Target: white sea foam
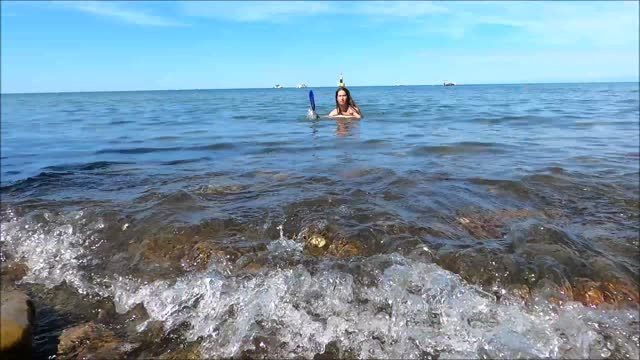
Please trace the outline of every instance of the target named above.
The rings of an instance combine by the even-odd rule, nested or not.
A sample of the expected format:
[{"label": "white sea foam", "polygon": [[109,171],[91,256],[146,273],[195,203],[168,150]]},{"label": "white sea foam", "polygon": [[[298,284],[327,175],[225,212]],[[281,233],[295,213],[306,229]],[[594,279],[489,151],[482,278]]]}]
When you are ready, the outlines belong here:
[{"label": "white sea foam", "polygon": [[[87,285],[82,279],[82,275],[78,269],[87,259],[87,252],[84,247],[93,240],[85,234],[81,234],[76,231],[76,227],[82,223],[82,212],[73,213],[65,216],[55,215],[49,212],[44,211],[42,215],[48,224],[36,223],[26,219],[16,219],[14,215],[9,212],[7,221],[3,220],[1,228],[1,237],[5,250],[28,265],[29,271],[22,281],[45,284],[48,288],[57,285],[64,281],[82,291],[93,287]],[[92,225],[96,228],[102,226],[101,220]]]},{"label": "white sea foam", "polygon": [[[137,279],[121,278],[103,279],[100,286],[89,283],[80,266],[90,255],[90,244],[97,240],[76,232],[73,224],[77,216],[53,218],[48,226],[35,226],[29,220],[12,217],[2,220],[2,248],[26,263],[30,270],[25,280],[52,286],[65,280],[82,293],[92,292],[111,297],[118,312],[125,312],[139,303],[143,304],[152,320],[162,321],[167,331],[188,322],[187,339],[202,341],[202,354],[211,357],[235,356],[246,350],[254,350],[254,339],[260,336],[259,348],[274,357],[302,356],[308,358],[325,351],[326,344],[337,342],[341,352],[368,358],[418,358],[436,354],[441,358],[481,357],[488,358],[598,358],[602,357],[639,358],[638,313],[634,310],[604,310],[585,307],[578,303],[569,303],[557,309],[541,306],[528,307],[518,301],[498,301],[491,295],[466,283],[458,276],[435,265],[418,262],[396,254],[375,256],[356,260],[371,271],[376,281],[363,283],[352,274],[326,267],[324,271],[311,271],[301,264],[287,267],[267,267],[253,276],[232,276],[218,264],[201,273],[190,273],[174,281],[159,281],[144,283]],[[302,257],[302,246],[297,242],[283,237],[269,244],[269,257]]]}]

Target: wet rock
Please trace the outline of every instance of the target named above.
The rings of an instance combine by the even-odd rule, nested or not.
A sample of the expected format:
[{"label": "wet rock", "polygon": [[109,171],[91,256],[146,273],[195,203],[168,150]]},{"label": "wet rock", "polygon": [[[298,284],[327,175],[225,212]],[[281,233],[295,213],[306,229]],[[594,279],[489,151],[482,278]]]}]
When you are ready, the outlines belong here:
[{"label": "wet rock", "polygon": [[319,353],[314,355],[313,360],[318,360],[341,359],[356,359],[359,357],[351,351],[344,351],[341,347],[338,342],[339,341],[331,341],[325,345],[323,353]]},{"label": "wet rock", "polygon": [[18,281],[22,279],[27,274],[28,268],[25,264],[13,261],[2,261],[0,273],[0,277],[2,285],[14,284]]},{"label": "wet rock", "polygon": [[327,242],[327,240],[321,235],[317,234],[313,234],[308,238],[307,243],[308,245],[314,247],[321,248],[325,246]]},{"label": "wet rock", "polygon": [[225,259],[223,258],[235,258],[237,254],[228,254],[213,242],[202,241],[196,244],[186,255],[182,260],[182,264],[185,269],[189,271],[193,270],[202,271],[206,269],[210,261],[211,261],[215,258]]},{"label": "wet rock", "polygon": [[546,245],[551,245],[560,246],[569,250],[585,250],[584,245],[581,241],[562,229],[556,226],[535,220],[529,220],[513,224],[509,229],[507,238],[513,243],[515,250],[525,249],[528,246],[533,244]]},{"label": "wet rock", "polygon": [[[314,240],[307,240],[305,237],[304,250],[307,255],[316,256],[325,256],[329,255],[328,252],[328,246],[325,246],[328,241],[323,237],[319,235],[312,235],[308,238]],[[321,244],[323,246],[317,246]]]},{"label": "wet rock", "polygon": [[193,343],[186,341],[185,334],[191,327],[189,322],[184,322],[171,329],[166,329],[164,323],[161,321],[152,320],[145,323],[144,328],[135,334],[126,334],[126,338],[131,342],[136,344],[135,348],[126,353],[126,357],[132,359],[158,359],[163,358],[173,359],[194,358],[199,353],[199,340]]},{"label": "wet rock", "polygon": [[473,217],[459,217],[456,222],[461,226],[471,235],[476,238],[484,239],[497,238],[501,237],[500,228],[498,224],[489,221],[489,218],[481,218],[482,217],[478,216]]},{"label": "wet rock", "polygon": [[346,179],[354,179],[366,177],[371,176],[376,176],[382,178],[390,178],[395,177],[396,174],[393,170],[381,168],[374,168],[362,167],[364,168],[359,168],[348,170],[342,173],[342,176]]},{"label": "wet rock", "polygon": [[271,180],[282,181],[287,179],[291,177],[291,174],[283,172],[278,172],[270,170],[258,170],[260,171],[256,171],[255,175],[261,177],[265,177]]},{"label": "wet rock", "polygon": [[197,234],[185,233],[186,231],[181,229],[177,229],[171,226],[166,226],[145,234],[140,238],[129,243],[129,252],[136,254],[141,267],[148,268],[180,267],[180,261],[184,256],[188,249],[190,249],[196,244],[203,240]]},{"label": "wet rock", "polygon": [[534,301],[544,301],[553,305],[562,305],[571,300],[573,295],[572,287],[568,284],[560,285],[547,278],[540,280],[531,291],[532,299]]},{"label": "wet rock", "polygon": [[587,264],[581,255],[586,249],[581,242],[560,229],[535,221],[528,221],[523,224],[515,224],[505,239],[494,241],[485,241],[467,249],[449,248],[441,248],[438,252],[436,262],[445,269],[455,272],[467,281],[490,288],[504,289],[508,293],[529,303],[535,300],[541,300],[552,304],[561,305],[571,300],[579,301],[588,306],[597,306],[603,302],[618,305],[637,302],[638,296],[637,289],[627,283],[610,281],[607,288],[596,279],[601,275],[591,267],[599,261]]},{"label": "wet rock", "polygon": [[[141,268],[140,272],[144,273],[141,269],[145,269],[148,274],[156,274],[161,277],[165,275],[178,274],[182,273],[182,267],[180,261],[184,256],[186,251],[186,247],[193,244],[186,244],[175,239],[160,237],[150,239],[146,239],[140,244],[132,244],[130,247],[130,252],[139,253],[138,257],[140,262],[136,265]],[[156,278],[144,279],[151,281],[156,280]]]},{"label": "wet rock", "polygon": [[335,241],[329,248],[329,251],[332,255],[340,258],[345,257],[350,257],[359,256],[363,255],[362,247],[356,243],[352,242],[349,242],[345,240]]},{"label": "wet rock", "polygon": [[612,281],[604,281],[601,287],[605,301],[609,303],[621,305],[632,304],[640,304],[640,291],[638,285],[632,285],[623,281],[616,280]]},{"label": "wet rock", "polygon": [[475,238],[480,239],[494,239],[503,237],[503,227],[509,222],[518,219],[522,219],[536,217],[544,217],[544,215],[525,209],[516,209],[514,210],[502,210],[495,212],[489,212],[481,210],[465,210],[460,212],[456,220],[457,224],[467,231],[471,235]]},{"label": "wet rock", "polygon": [[267,259],[263,258],[257,258],[253,260],[248,258],[246,261],[238,262],[236,268],[237,273],[242,274],[252,274],[254,275],[260,272],[264,267]]},{"label": "wet rock", "polygon": [[341,258],[346,257],[360,256],[363,255],[362,248],[359,244],[352,242],[335,235],[325,232],[319,233],[311,231],[307,231],[302,233],[300,236],[305,244],[304,248],[306,253],[313,256],[333,256]]},{"label": "wet rock", "polygon": [[530,288],[526,285],[522,284],[510,284],[505,289],[508,294],[512,296],[522,300],[526,303],[529,303],[530,301],[531,296],[531,292]]},{"label": "wet rock", "polygon": [[437,255],[436,263],[446,269],[459,275],[468,282],[489,287],[497,285],[505,286],[509,284],[522,282],[523,275],[523,271],[525,264],[520,258],[505,252],[504,248],[496,244],[486,244],[466,249],[441,249]]},{"label": "wet rock", "polygon": [[223,195],[239,193],[244,191],[249,187],[241,184],[231,184],[229,185],[204,185],[197,190],[197,193],[203,195]]},{"label": "wet rock", "polygon": [[103,325],[107,327],[117,327],[125,333],[127,337],[136,337],[138,334],[138,327],[145,323],[149,320],[149,316],[143,304],[139,303],[125,313],[116,313],[115,306],[111,300],[106,304],[101,306],[98,312],[98,315],[96,320],[99,325]]},{"label": "wet rock", "polygon": [[534,274],[532,279],[530,278],[526,279],[532,285],[541,280],[549,280],[559,286],[565,288],[570,288],[571,286],[569,281],[572,277],[568,268],[562,264],[554,257],[544,255],[540,255],[528,262],[528,269]]},{"label": "wet rock", "polygon": [[255,225],[240,223],[232,219],[213,219],[196,225],[176,228],[170,227],[161,229],[155,233],[146,235],[143,240],[130,243],[129,253],[133,254],[136,268],[133,274],[146,281],[152,281],[164,278],[174,278],[182,274],[186,271],[203,271],[214,261],[226,261],[233,263],[243,255],[266,250],[266,244],[252,240],[256,238],[264,238]]},{"label": "wet rock", "polygon": [[563,259],[562,248],[556,250],[561,254],[555,254],[556,258],[539,254],[529,260],[508,252],[499,247],[492,248],[486,243],[476,247],[465,249],[451,249],[439,251],[436,261],[442,267],[458,274],[466,281],[489,288],[504,289],[511,297],[519,298],[530,304],[534,298],[558,305],[564,304],[568,301],[578,301],[586,306],[595,307],[605,304],[621,307],[640,304],[640,295],[637,286],[622,280],[597,281],[590,277],[576,276],[582,273],[575,269],[570,269],[559,262],[555,258]]},{"label": "wet rock", "polygon": [[64,330],[61,335],[57,353],[57,359],[116,359],[125,358],[128,353],[135,349],[137,345],[124,342],[105,326],[89,322]]},{"label": "wet rock", "polygon": [[116,311],[115,304],[111,301],[105,301],[102,305],[97,308],[97,322],[104,325],[110,325],[114,324],[114,321],[118,314]]},{"label": "wet rock", "polygon": [[19,291],[6,289],[2,291],[0,312],[1,324],[0,329],[1,333],[0,340],[0,355],[4,358],[30,358],[32,352],[33,330],[36,312],[32,301],[27,295]]},{"label": "wet rock", "polygon": [[200,346],[194,343],[190,343],[185,345],[182,345],[180,349],[171,351],[161,355],[157,358],[164,360],[195,360],[202,359],[203,357],[200,350]]},{"label": "wet rock", "polygon": [[[138,252],[140,261],[138,266],[142,275],[147,277],[151,274],[157,275],[148,279],[145,277],[144,279],[150,281],[156,280],[163,277],[172,277],[179,276],[184,270],[182,260],[197,241],[190,240],[182,241],[178,237],[172,238],[166,238],[160,237],[146,240],[132,252]],[[196,254],[194,261],[198,262],[202,262],[206,256],[203,257]],[[198,268],[198,263],[193,265]]]},{"label": "wet rock", "polygon": [[282,343],[273,336],[269,336],[255,335],[251,340],[254,348],[243,350],[240,354],[239,358],[244,360],[245,359],[266,359],[270,358],[270,352],[272,358],[274,353]]},{"label": "wet rock", "polygon": [[587,306],[596,306],[605,303],[622,306],[639,303],[638,287],[630,285],[630,282],[624,280],[625,276],[618,269],[614,263],[601,255],[590,243],[555,226],[535,221],[526,221],[512,226],[506,239],[511,245],[515,254],[523,258],[528,263],[528,269],[532,278],[531,284],[543,278],[549,278],[558,285],[567,289],[571,288],[573,293],[573,299],[581,302]]},{"label": "wet rock", "polygon": [[640,304],[640,295],[637,287],[623,281],[616,280],[599,282],[590,279],[582,278],[578,278],[573,281],[574,286],[573,293],[574,300],[580,302],[586,306],[597,307],[603,304],[608,304],[620,307],[631,305],[636,305]]},{"label": "wet rock", "polygon": [[574,300],[583,303],[585,306],[596,307],[604,302],[604,296],[600,288],[600,284],[596,282],[589,279],[579,278],[574,280],[574,292],[573,296]]},{"label": "wet rock", "polygon": [[542,214],[547,218],[552,219],[555,221],[553,222],[569,223],[570,221],[570,217],[566,214],[564,210],[556,208],[545,208],[542,210]]}]

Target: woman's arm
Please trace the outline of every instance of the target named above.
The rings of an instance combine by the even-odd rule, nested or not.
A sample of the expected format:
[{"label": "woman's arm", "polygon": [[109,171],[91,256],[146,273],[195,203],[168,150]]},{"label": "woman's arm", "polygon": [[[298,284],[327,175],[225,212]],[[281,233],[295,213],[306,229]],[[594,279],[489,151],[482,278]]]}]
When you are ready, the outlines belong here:
[{"label": "woman's arm", "polygon": [[352,117],[359,119],[363,118],[362,117],[361,113],[359,108],[355,107],[352,107],[352,111],[350,115]]},{"label": "woman's arm", "polygon": [[355,111],[351,108],[348,114],[338,115],[338,113],[337,109],[335,109],[328,115],[325,117],[332,118],[343,118],[360,119],[363,117],[362,116],[359,112]]}]

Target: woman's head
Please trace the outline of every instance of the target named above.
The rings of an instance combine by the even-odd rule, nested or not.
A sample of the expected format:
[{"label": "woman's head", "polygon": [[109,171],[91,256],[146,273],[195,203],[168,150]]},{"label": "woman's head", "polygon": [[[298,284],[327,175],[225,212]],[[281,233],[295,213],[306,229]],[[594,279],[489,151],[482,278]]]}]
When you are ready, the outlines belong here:
[{"label": "woman's head", "polygon": [[345,87],[341,87],[336,90],[335,98],[336,106],[337,111],[338,109],[338,114],[342,114],[342,108],[346,108],[346,110],[350,106],[357,110],[357,106],[351,97],[349,90]]}]

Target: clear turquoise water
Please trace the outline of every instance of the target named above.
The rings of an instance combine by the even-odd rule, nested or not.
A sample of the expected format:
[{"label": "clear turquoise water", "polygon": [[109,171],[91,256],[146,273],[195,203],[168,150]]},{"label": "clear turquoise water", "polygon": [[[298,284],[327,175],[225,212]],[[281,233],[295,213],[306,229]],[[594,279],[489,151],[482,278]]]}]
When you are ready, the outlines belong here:
[{"label": "clear turquoise water", "polygon": [[[312,357],[337,344],[333,354],[397,358],[426,356],[481,357],[548,356],[553,357],[638,356],[638,335],[634,301],[616,301],[623,310],[595,310],[579,302],[579,295],[559,294],[558,288],[571,286],[577,294],[584,279],[600,284],[623,283],[637,293],[639,230],[639,96],[637,83],[355,87],[350,91],[366,117],[360,121],[307,120],[308,97],[306,89],[264,89],[2,95],[2,248],[4,258],[30,268],[20,285],[42,291],[42,307],[73,297],[75,309],[49,313],[38,336],[44,357],[51,353],[64,319],[92,319],[96,298],[124,313],[140,302],[150,319],[160,321],[168,330],[185,327],[177,338],[151,338],[164,344],[164,350],[142,345],[136,354],[157,356],[181,344],[191,344],[208,356],[260,355]],[[310,251],[302,235],[316,232],[332,243],[350,243],[358,251],[336,250]],[[535,301],[510,303],[496,295],[522,284],[529,288]],[[315,88],[318,113],[331,111],[335,88]],[[199,268],[186,265],[203,246],[219,249],[226,256],[210,256]],[[549,297],[561,297],[573,307],[556,307]],[[258,273],[245,274],[241,270],[248,264],[258,264]],[[138,328],[125,336],[134,338],[145,331]],[[245,309],[244,316],[229,311],[229,307]],[[592,325],[601,322],[610,332]],[[182,311],[162,311],[176,306]]]}]

